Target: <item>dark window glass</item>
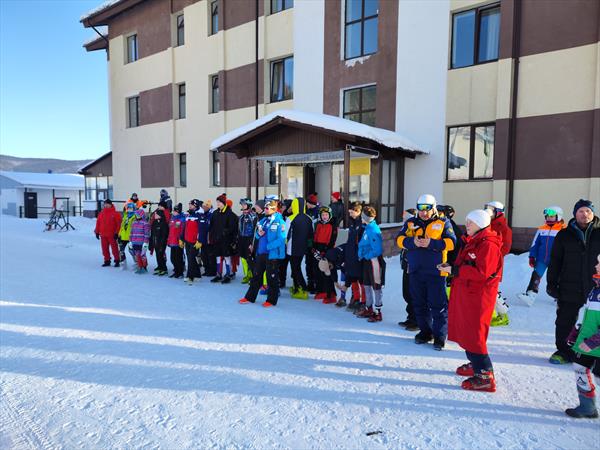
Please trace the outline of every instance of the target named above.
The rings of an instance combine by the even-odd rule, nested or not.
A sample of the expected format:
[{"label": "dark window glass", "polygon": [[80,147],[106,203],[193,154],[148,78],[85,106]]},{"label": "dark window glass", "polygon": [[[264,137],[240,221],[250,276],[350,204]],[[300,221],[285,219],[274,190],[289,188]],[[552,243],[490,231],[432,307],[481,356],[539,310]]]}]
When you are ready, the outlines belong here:
[{"label": "dark window glass", "polygon": [[186,86],[185,84],[181,84],[179,85],[178,86],[178,97],[179,115],[179,119],[184,119],[186,116]]},{"label": "dark window glass", "polygon": [[480,18],[479,38],[478,45],[478,62],[484,62],[498,59],[500,28],[500,8],[495,8],[482,11]]},{"label": "dark window glass", "polygon": [[272,185],[277,185],[278,183],[278,170],[277,163],[271,161],[267,164],[269,164],[269,184]]},{"label": "dark window glass", "polygon": [[187,185],[187,168],[186,153],[180,153],[179,156],[179,176],[180,186],[182,187],[186,187]]},{"label": "dark window glass", "polygon": [[373,126],[374,126],[376,118],[376,86],[367,86],[362,88],[349,89],[344,91],[343,106],[343,118]]},{"label": "dark window glass", "polygon": [[184,31],[184,15],[183,14],[179,15],[178,15],[176,19],[177,23],[177,46],[184,45],[185,42],[184,37],[185,36]]},{"label": "dark window glass", "polygon": [[453,19],[452,50],[452,68],[456,68],[468,66],[473,64],[474,48],[474,36],[475,18],[476,14],[474,9],[463,13],[455,14]]},{"label": "dark window glass", "polygon": [[488,125],[478,125],[455,127],[448,128],[447,176],[448,181],[479,179],[492,179],[493,175],[494,142],[495,136],[495,125],[492,124]]},{"label": "dark window glass", "polygon": [[293,0],[271,0],[271,14],[273,14],[293,7],[294,3]]},{"label": "dark window glass", "polygon": [[493,175],[494,140],[495,136],[495,126],[483,126],[475,127],[474,157],[473,178],[486,178],[491,179]]},{"label": "dark window glass", "polygon": [[136,61],[138,58],[138,56],[137,35],[133,34],[135,35],[128,36],[127,39],[127,62],[130,63]]},{"label": "dark window glass", "polygon": [[220,186],[220,156],[218,152],[214,151],[210,153],[212,153],[212,182],[213,186]]},{"label": "dark window glass", "polygon": [[218,0],[213,0],[210,4],[210,15],[211,19],[210,28],[210,34],[212,35],[217,33],[219,29],[218,16]]},{"label": "dark window glass", "polygon": [[293,98],[293,57],[289,57],[284,59],[271,62],[271,102],[276,102],[286,100]]},{"label": "dark window glass", "polygon": [[378,46],[377,42],[378,38],[378,0],[346,0],[345,5],[345,20],[344,35],[345,43],[344,47],[345,53],[345,59],[350,59],[377,52]]},{"label": "dark window glass", "polygon": [[135,127],[139,126],[139,96],[128,98],[128,127]]},{"label": "dark window glass", "polygon": [[218,75],[212,75],[211,78],[211,106],[210,113],[218,113],[220,105],[219,102],[219,82]]}]

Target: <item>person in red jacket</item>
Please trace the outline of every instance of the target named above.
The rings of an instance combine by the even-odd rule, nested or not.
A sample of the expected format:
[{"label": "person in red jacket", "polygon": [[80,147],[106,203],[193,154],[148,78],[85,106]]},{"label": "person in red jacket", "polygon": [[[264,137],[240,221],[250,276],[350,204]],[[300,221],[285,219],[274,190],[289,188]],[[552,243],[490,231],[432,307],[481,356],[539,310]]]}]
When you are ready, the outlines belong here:
[{"label": "person in red jacket", "polygon": [[337,228],[334,226],[332,213],[330,207],[321,207],[319,211],[319,219],[316,225],[314,233],[312,250],[313,264],[313,274],[315,274],[317,283],[315,299],[322,300],[326,304],[337,302],[334,282],[331,276],[327,276],[319,267],[319,263],[323,261],[322,265],[327,266],[327,262],[325,255],[328,250],[334,248],[337,237]]},{"label": "person in red jacket", "polygon": [[115,267],[119,267],[120,263],[119,249],[117,243],[118,235],[122,218],[120,214],[115,209],[110,199],[106,199],[104,202],[104,206],[97,218],[95,229],[96,238],[100,240],[104,259],[103,267],[110,266],[111,262],[109,248],[109,246],[112,251]]},{"label": "person in red jacket", "polygon": [[[508,224],[504,213],[505,207],[500,201],[492,201],[485,204],[484,209],[491,215],[491,229],[498,234],[501,239],[501,247],[502,257],[506,256],[510,251],[512,246],[512,231]],[[492,326],[504,326],[509,324],[508,311],[508,304],[499,289],[497,295],[495,312],[492,321]],[[500,274],[499,278],[502,282],[502,275]]]},{"label": "person in red jacket", "polygon": [[448,339],[458,343],[465,351],[469,362],[457,368],[456,374],[470,377],[462,382],[462,389],[494,392],[496,387],[492,364],[487,349],[487,338],[496,300],[496,295],[503,265],[501,249],[502,241],[499,235],[490,228],[490,215],[485,210],[475,210],[468,214],[466,221],[467,236],[463,237],[464,244],[457,257],[453,267],[446,263],[438,265],[439,269],[453,275],[450,294],[448,322]]}]

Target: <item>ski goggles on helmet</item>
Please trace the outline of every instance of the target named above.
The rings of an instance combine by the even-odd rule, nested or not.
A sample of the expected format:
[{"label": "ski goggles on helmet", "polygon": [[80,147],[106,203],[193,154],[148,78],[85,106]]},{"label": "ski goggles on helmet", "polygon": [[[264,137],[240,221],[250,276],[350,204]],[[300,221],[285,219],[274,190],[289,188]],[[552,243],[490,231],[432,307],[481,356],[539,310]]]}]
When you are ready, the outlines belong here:
[{"label": "ski goggles on helmet", "polygon": [[550,208],[545,208],[543,212],[544,216],[558,216],[558,212],[554,209]]},{"label": "ski goggles on helmet", "polygon": [[420,211],[429,211],[433,209],[433,205],[431,204],[417,204],[417,210]]}]

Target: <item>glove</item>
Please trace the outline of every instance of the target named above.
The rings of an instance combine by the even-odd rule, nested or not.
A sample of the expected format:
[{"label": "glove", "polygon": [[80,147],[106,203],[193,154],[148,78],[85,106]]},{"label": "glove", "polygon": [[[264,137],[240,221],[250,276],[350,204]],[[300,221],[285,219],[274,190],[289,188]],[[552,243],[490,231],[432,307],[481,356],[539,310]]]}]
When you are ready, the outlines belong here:
[{"label": "glove", "polygon": [[97,233],[95,233],[97,241],[98,239],[99,241],[100,237],[98,233]]},{"label": "glove", "polygon": [[184,244],[183,240],[179,240],[178,243],[179,247],[183,249],[184,248]]},{"label": "glove", "polygon": [[529,266],[532,268],[534,268],[536,264],[536,261],[534,257],[529,257]]},{"label": "glove", "polygon": [[559,295],[559,291],[557,287],[555,286],[547,285],[546,291],[549,296],[555,299],[558,299]]},{"label": "glove", "polygon": [[202,245],[199,241],[196,241],[195,245],[194,243],[194,248],[197,250],[201,250],[199,249],[203,246]]},{"label": "glove", "polygon": [[148,249],[149,245],[148,243],[144,243],[142,246],[142,253],[146,253],[146,252]]}]

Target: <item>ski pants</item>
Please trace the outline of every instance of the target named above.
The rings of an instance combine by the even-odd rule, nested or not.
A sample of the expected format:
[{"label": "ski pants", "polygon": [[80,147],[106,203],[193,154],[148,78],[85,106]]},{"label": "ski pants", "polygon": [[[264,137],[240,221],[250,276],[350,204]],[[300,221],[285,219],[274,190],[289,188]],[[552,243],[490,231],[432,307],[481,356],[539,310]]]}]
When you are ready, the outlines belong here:
[{"label": "ski pants", "polygon": [[466,357],[471,363],[473,367],[474,373],[482,373],[486,371],[493,371],[493,368],[491,360],[488,354],[478,354],[466,351]]},{"label": "ski pants", "polygon": [[366,303],[366,307],[372,307],[373,303],[376,308],[382,308],[382,288],[385,281],[385,260],[380,255],[380,257],[362,261],[363,273],[363,283],[365,291]]},{"label": "ski pants", "polygon": [[139,269],[140,268],[147,268],[148,263],[147,261],[146,252],[142,244],[133,244],[132,246],[134,258]]},{"label": "ski pants", "polygon": [[289,255],[288,257],[287,253],[285,259],[280,260],[279,271],[279,279],[280,287],[285,287],[287,279],[287,272],[288,264],[290,260]]},{"label": "ski pants", "polygon": [[115,262],[120,261],[120,255],[119,250],[116,239],[112,236],[108,237],[101,236],[100,238],[103,257],[105,262],[108,261],[109,263],[111,259],[110,256],[109,247],[112,252],[113,258]]},{"label": "ski pants", "polygon": [[439,275],[429,274],[423,274],[418,273],[409,273],[409,285],[413,300],[413,305],[417,324],[422,332],[428,335],[432,335],[436,338],[445,340],[447,335],[448,323],[448,302],[446,288],[445,278]]},{"label": "ski pants", "polygon": [[182,276],[185,268],[183,249],[178,246],[170,246],[170,260],[172,264],[174,269],[174,273],[176,277]]},{"label": "ski pants", "polygon": [[201,257],[202,265],[204,266],[204,270],[205,276],[216,276],[217,272],[217,268],[216,257],[214,251],[214,246],[205,243],[201,249]]},{"label": "ski pants", "polygon": [[260,254],[256,256],[255,265],[255,270],[248,289],[245,296],[246,299],[254,303],[256,300],[259,290],[263,283],[263,273],[266,273],[268,290],[267,301],[273,305],[277,305],[279,294],[279,264],[281,260],[276,259],[272,260],[268,259],[268,254]]},{"label": "ski pants", "polygon": [[557,306],[555,326],[555,344],[557,349],[564,357],[570,361],[574,359],[575,355],[572,349],[567,343],[567,339],[571,331],[576,324],[578,317],[579,311],[585,300],[583,297],[581,303],[569,302],[558,299],[557,302]]},{"label": "ski pants", "polygon": [[154,248],[157,265],[157,269],[161,270],[162,271],[167,271],[167,265],[166,248],[162,247],[160,248]]},{"label": "ski pants", "polygon": [[119,247],[120,259],[121,262],[125,262],[126,261],[126,257],[125,250],[126,249],[129,242],[130,241],[126,241],[120,240],[118,242]]},{"label": "ski pants", "polygon": [[536,264],[532,272],[529,284],[526,291],[532,291],[538,294],[539,285],[544,274],[547,268],[546,264],[540,263],[536,263]]},{"label": "ski pants", "polygon": [[578,353],[575,353],[573,364],[574,373],[578,392],[588,397],[594,398],[595,390],[594,382],[592,378],[592,373],[596,378],[600,379],[600,359],[596,357],[591,356]]},{"label": "ski pants", "polygon": [[302,272],[301,267],[302,260],[304,256],[293,256],[295,255],[289,256],[291,270],[291,274],[294,286],[301,289],[305,291],[307,290],[307,285],[304,276]]},{"label": "ski pants", "polygon": [[195,245],[191,243],[185,242],[185,250],[187,261],[187,277],[191,279],[200,278],[201,276],[199,267],[196,258],[198,254],[198,250],[193,246]]}]

